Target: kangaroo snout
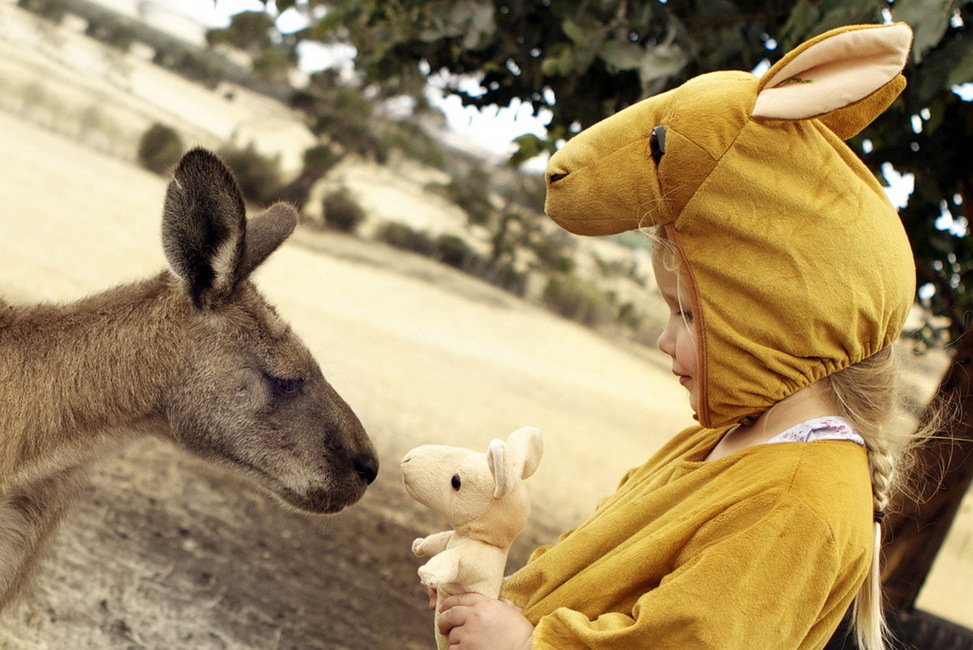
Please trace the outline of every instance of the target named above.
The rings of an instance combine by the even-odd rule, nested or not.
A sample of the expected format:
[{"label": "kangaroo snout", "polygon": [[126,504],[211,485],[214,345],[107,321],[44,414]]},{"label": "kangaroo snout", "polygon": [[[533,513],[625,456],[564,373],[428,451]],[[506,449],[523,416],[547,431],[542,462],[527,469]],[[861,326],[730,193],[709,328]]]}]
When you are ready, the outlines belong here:
[{"label": "kangaroo snout", "polygon": [[357,456],[354,460],[353,464],[356,471],[363,481],[368,485],[374,482],[378,474],[379,462],[376,456],[372,453],[365,453]]}]

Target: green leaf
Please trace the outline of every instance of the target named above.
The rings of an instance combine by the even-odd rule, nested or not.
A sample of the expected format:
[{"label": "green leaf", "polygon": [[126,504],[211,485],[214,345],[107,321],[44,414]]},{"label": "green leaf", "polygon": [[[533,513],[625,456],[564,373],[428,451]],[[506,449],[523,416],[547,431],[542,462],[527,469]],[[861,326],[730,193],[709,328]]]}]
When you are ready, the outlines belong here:
[{"label": "green leaf", "polygon": [[508,161],[508,165],[517,166],[541,154],[552,150],[553,146],[551,142],[540,138],[533,134],[528,133],[520,136],[514,139],[517,148]]},{"label": "green leaf", "polygon": [[918,64],[932,48],[938,44],[947,30],[952,12],[953,0],[896,0],[893,6],[892,13],[894,20],[908,23],[914,29],[914,39],[912,51],[912,60]]},{"label": "green leaf", "polygon": [[777,39],[781,51],[787,52],[805,39],[820,19],[821,13],[819,9],[808,0],[800,0],[795,5],[787,21],[781,29]]},{"label": "green leaf", "polygon": [[696,9],[699,15],[710,20],[722,20],[734,17],[739,13],[739,10],[731,0],[697,0]]},{"label": "green leaf", "polygon": [[463,47],[469,50],[478,50],[483,48],[493,39],[496,28],[494,17],[494,9],[490,3],[479,3],[469,13],[466,22],[465,36],[463,40]]},{"label": "green leaf", "polygon": [[562,29],[571,41],[579,45],[584,45],[588,40],[587,35],[583,29],[573,21],[569,19],[565,19],[562,24]]},{"label": "green leaf", "polygon": [[611,71],[631,70],[640,68],[645,52],[645,51],[639,44],[628,41],[607,41],[601,47],[598,52],[598,56],[605,61]]},{"label": "green leaf", "polygon": [[685,51],[680,46],[663,44],[647,49],[642,57],[639,68],[640,76],[644,87],[650,81],[673,76],[680,72],[688,63],[689,59]]}]

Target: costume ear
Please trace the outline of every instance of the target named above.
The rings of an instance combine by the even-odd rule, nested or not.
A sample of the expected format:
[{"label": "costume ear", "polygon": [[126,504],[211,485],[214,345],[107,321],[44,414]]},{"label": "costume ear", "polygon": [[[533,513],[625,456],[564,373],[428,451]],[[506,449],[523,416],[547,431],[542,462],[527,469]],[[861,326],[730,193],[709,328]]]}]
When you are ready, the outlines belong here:
[{"label": "costume ear", "polygon": [[752,117],[797,120],[819,117],[841,137],[849,137],[863,128],[891,103],[904,86],[900,73],[906,62],[912,39],[912,29],[902,22],[890,25],[850,26],[829,31],[797,47],[774,65],[760,81],[758,94],[752,113]]}]

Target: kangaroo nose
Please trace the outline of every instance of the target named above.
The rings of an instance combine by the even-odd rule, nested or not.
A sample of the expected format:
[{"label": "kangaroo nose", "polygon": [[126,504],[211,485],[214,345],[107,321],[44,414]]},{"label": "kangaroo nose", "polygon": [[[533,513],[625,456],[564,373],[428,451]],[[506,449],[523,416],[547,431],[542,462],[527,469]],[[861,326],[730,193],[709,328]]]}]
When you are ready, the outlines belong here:
[{"label": "kangaroo nose", "polygon": [[377,458],[369,454],[362,454],[355,458],[353,463],[356,471],[361,478],[369,485],[376,479],[378,472],[378,462]]}]

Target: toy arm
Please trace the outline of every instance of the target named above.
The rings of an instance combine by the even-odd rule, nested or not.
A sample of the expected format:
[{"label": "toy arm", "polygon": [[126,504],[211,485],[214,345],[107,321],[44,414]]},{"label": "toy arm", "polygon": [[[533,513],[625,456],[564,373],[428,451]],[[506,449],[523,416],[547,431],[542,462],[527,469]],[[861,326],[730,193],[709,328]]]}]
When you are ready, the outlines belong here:
[{"label": "toy arm", "polygon": [[413,541],[412,548],[412,552],[418,557],[429,557],[437,554],[443,551],[454,534],[454,531],[443,531],[423,538],[418,538]]},{"label": "toy arm", "polygon": [[460,568],[460,558],[457,553],[447,552],[436,555],[417,570],[422,584],[435,588],[457,581],[459,576]]}]

